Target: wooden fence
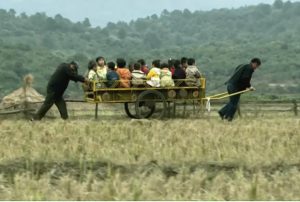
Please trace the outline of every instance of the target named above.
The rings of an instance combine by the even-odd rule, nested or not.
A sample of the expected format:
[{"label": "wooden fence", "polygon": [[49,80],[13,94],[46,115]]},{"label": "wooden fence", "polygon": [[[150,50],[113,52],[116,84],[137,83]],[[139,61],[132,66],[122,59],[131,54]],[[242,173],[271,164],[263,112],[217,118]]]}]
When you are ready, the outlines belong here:
[{"label": "wooden fence", "polygon": [[[269,101],[253,101],[241,100],[239,105],[238,112],[239,116],[242,116],[244,112],[258,113],[263,112],[288,112],[292,113],[296,116],[298,116],[299,104],[299,100],[285,100],[275,101],[277,100],[272,101],[268,100]],[[22,106],[15,105],[10,107],[0,109],[0,115],[5,115],[21,113],[26,113],[34,111],[32,108],[22,108]],[[96,111],[92,104],[87,103],[83,100],[76,100],[70,99],[65,102],[72,103],[72,105],[80,103],[83,107],[78,108],[74,106],[69,108],[70,111]],[[227,102],[223,101],[217,100],[212,102],[211,103],[211,111],[214,112],[221,108]],[[182,109],[179,107],[183,106],[184,112],[188,108],[189,104],[182,102],[176,104],[177,108]],[[123,110],[123,105],[113,104],[116,106],[113,108],[108,109],[115,111]],[[90,106],[86,108],[86,105],[90,105]],[[194,106],[192,110],[196,110]],[[40,104],[39,102],[34,104]],[[101,111],[101,106],[100,109]]]},{"label": "wooden fence", "polygon": [[[264,101],[254,100],[241,100],[238,107],[238,112],[239,116],[242,116],[243,112],[251,112],[255,113],[262,112],[288,112],[292,113],[296,116],[298,116],[299,107],[298,102],[299,104],[299,100],[268,100]],[[211,103],[212,107],[212,111],[215,111],[227,103],[226,101],[214,101],[212,102]]]}]

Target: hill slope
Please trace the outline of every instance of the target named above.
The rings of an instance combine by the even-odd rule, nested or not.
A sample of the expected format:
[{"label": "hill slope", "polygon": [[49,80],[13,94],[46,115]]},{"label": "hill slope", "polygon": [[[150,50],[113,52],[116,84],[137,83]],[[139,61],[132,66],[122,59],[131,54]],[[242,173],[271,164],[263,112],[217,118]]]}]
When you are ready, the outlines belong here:
[{"label": "hill slope", "polygon": [[[8,11],[0,9],[0,79],[2,83],[0,89],[0,97],[19,86],[21,77],[28,72],[33,73],[36,78],[35,87],[43,94],[49,77],[59,63],[73,59],[78,60],[81,64],[81,73],[85,72],[88,60],[100,55],[104,56],[109,60],[114,60],[118,57],[124,57],[128,60],[143,58],[150,64],[152,60],[158,58],[164,60],[171,58],[179,58],[183,56],[195,57],[200,69],[208,79],[208,91],[213,92],[221,86],[231,73],[234,67],[241,63],[247,62],[253,57],[261,57],[263,61],[263,66],[254,76],[253,83],[258,89],[258,93],[300,93],[300,60],[298,56],[300,52],[300,46],[298,42],[300,38],[300,3],[283,2],[276,0],[273,5],[262,4],[257,6],[244,7],[237,9],[224,9],[208,11],[197,11],[192,13],[188,10],[181,11],[177,10],[171,12],[164,10],[160,16],[154,15],[128,23],[110,23],[104,28],[91,28],[88,18],[77,24],[59,15],[52,18],[40,13],[30,16],[23,14],[17,16],[13,9]],[[73,96],[80,94],[80,91],[76,90],[76,85],[72,85],[68,92]]]}]

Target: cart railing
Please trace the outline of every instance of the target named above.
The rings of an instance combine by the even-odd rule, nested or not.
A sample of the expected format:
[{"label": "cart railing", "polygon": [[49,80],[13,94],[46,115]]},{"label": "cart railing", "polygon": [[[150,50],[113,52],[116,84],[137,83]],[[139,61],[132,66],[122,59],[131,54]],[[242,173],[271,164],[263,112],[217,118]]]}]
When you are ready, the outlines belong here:
[{"label": "cart railing", "polygon": [[[90,83],[90,89],[85,91],[85,100],[90,103],[96,104],[95,112],[95,116],[97,118],[98,104],[107,103],[119,103],[124,104],[126,112],[128,112],[129,103],[137,105],[136,110],[137,117],[142,117],[138,115],[139,110],[139,106],[145,103],[160,103],[164,105],[166,104],[174,103],[178,101],[182,101],[186,102],[189,101],[197,103],[201,103],[201,99],[205,98],[206,80],[205,78],[200,78],[196,80],[199,85],[192,86],[184,85],[182,84],[193,79],[183,79],[173,80],[176,86],[164,87],[152,87],[146,84],[144,80],[145,86],[133,86],[129,88],[116,87],[120,82],[124,82],[124,80],[120,80],[116,81],[112,87],[107,87],[104,85],[107,81],[106,80],[98,81],[94,81]],[[150,106],[150,110],[149,115],[155,109]],[[130,117],[134,117],[134,115],[127,113]],[[148,117],[148,115],[144,117]]]},{"label": "cart railing", "polygon": [[[151,90],[156,90],[161,92],[166,93],[173,90],[173,91],[180,92],[188,91],[189,92],[196,91],[200,94],[192,98],[200,100],[205,97],[206,79],[201,77],[199,80],[199,86],[181,86],[177,83],[183,83],[190,79],[184,79],[174,80],[177,85],[170,87],[152,87],[148,85],[143,86],[126,88],[118,87],[112,86],[114,87],[104,87],[103,83],[107,82],[106,80],[90,82],[90,87],[83,86],[86,101],[92,103],[120,103],[135,101],[131,95],[138,95],[144,91]],[[104,94],[109,96],[110,95],[114,97],[116,95],[122,97],[122,100],[103,99],[99,96]],[[186,98],[183,95],[181,98],[182,99]],[[122,80],[118,80],[117,83]]]},{"label": "cart railing", "polygon": [[[155,89],[170,89],[177,88],[175,89],[183,88],[181,89],[187,88],[185,89],[198,88],[205,89],[206,87],[206,79],[204,78],[199,78],[199,86],[193,86],[185,85],[185,83],[191,81],[196,81],[192,79],[173,79],[175,86],[171,87],[152,87],[146,84],[147,80],[143,80],[143,84],[137,87],[133,85],[129,88],[118,87],[121,82],[132,82],[132,80],[115,80],[111,87],[106,87],[108,80],[92,81],[90,83],[89,90],[92,91],[108,91],[106,90],[113,91],[119,91],[117,90],[124,91],[132,90]],[[84,89],[85,91],[87,90],[85,89]]]}]

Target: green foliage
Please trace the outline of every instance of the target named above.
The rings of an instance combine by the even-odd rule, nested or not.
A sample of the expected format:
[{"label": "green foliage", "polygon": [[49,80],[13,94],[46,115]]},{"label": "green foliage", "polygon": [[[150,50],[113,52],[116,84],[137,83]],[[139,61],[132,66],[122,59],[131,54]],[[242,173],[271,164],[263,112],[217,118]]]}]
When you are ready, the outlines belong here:
[{"label": "green foliage", "polygon": [[[1,62],[0,67],[1,72],[10,71],[4,79],[3,87],[7,92],[16,87],[12,82],[17,83],[22,76],[29,72],[33,73],[36,77],[35,87],[41,89],[46,87],[46,81],[59,63],[66,62],[72,58],[77,58],[81,65],[81,73],[86,71],[87,61],[101,55],[105,56],[108,61],[114,60],[118,57],[125,57],[127,60],[145,58],[149,66],[153,59],[167,60],[168,58],[195,57],[200,69],[208,79],[208,92],[220,91],[223,84],[237,65],[248,62],[253,57],[261,57],[263,62],[262,68],[254,75],[253,85],[262,93],[299,93],[299,68],[300,60],[298,56],[300,52],[300,47],[298,43],[300,36],[299,14],[300,2],[284,2],[277,0],[272,5],[262,4],[255,6],[250,6],[237,9],[223,9],[208,11],[200,11],[190,12],[187,8],[183,11],[177,10],[171,12],[164,10],[160,16],[154,15],[126,23],[122,22],[110,23],[104,28],[91,27],[88,17],[82,22],[74,23],[60,15],[49,17],[44,13],[39,13],[29,16],[23,13],[18,16],[14,10],[7,11],[0,8],[0,58]],[[274,88],[269,86],[270,83],[277,84],[285,84],[285,88]],[[5,94],[1,89],[0,98]],[[19,71],[17,66],[23,67]],[[81,92],[77,92],[79,96]]]},{"label": "green foliage", "polygon": [[274,7],[274,8],[278,9],[282,9],[284,5],[285,4],[281,1],[283,0],[275,0],[273,5]]}]

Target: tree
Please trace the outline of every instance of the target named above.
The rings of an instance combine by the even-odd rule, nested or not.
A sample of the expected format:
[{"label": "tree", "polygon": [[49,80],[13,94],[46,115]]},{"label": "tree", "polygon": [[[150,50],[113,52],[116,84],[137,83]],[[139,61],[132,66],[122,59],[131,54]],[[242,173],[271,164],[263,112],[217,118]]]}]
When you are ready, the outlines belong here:
[{"label": "tree", "polygon": [[145,35],[144,42],[147,47],[153,49],[157,49],[161,47],[161,41],[159,37],[156,32],[150,31],[151,32],[147,32]]},{"label": "tree", "polygon": [[83,22],[82,21],[83,26],[88,28],[91,27],[91,26],[90,22],[88,18],[85,18]]},{"label": "tree", "polygon": [[191,17],[192,13],[187,9],[184,9],[183,14],[184,17],[186,18]]},{"label": "tree", "polygon": [[154,15],[151,15],[151,19],[153,20],[157,20],[158,18],[158,16],[156,14],[152,14]]},{"label": "tree", "polygon": [[285,4],[281,1],[283,0],[275,0],[274,4],[273,2],[273,7],[276,9],[282,9],[284,5]]},{"label": "tree", "polygon": [[10,16],[15,17],[16,13],[17,12],[13,9],[10,9],[8,13]]},{"label": "tree", "polygon": [[52,18],[50,17],[48,17],[45,24],[45,28],[48,30],[54,30],[58,28],[56,21]]},{"label": "tree", "polygon": [[123,28],[122,28],[118,31],[117,35],[119,39],[120,38],[122,40],[126,38],[127,34],[126,30]]},{"label": "tree", "polygon": [[135,27],[138,32],[140,32],[146,30],[148,26],[148,23],[144,20],[140,18],[135,22]]},{"label": "tree", "polygon": [[161,16],[165,16],[166,17],[170,15],[170,12],[168,10],[164,9],[161,14]]},{"label": "tree", "polygon": [[46,34],[42,37],[42,44],[46,47],[50,49],[54,49],[58,47],[58,45],[57,41],[54,36],[53,34],[48,33]]},{"label": "tree", "polygon": [[271,14],[272,10],[271,6],[267,4],[259,4],[255,10],[255,12],[259,18],[260,17],[266,16]]},{"label": "tree", "polygon": [[23,11],[20,15],[21,18],[23,19],[27,19],[28,17],[26,13],[24,12]]}]

